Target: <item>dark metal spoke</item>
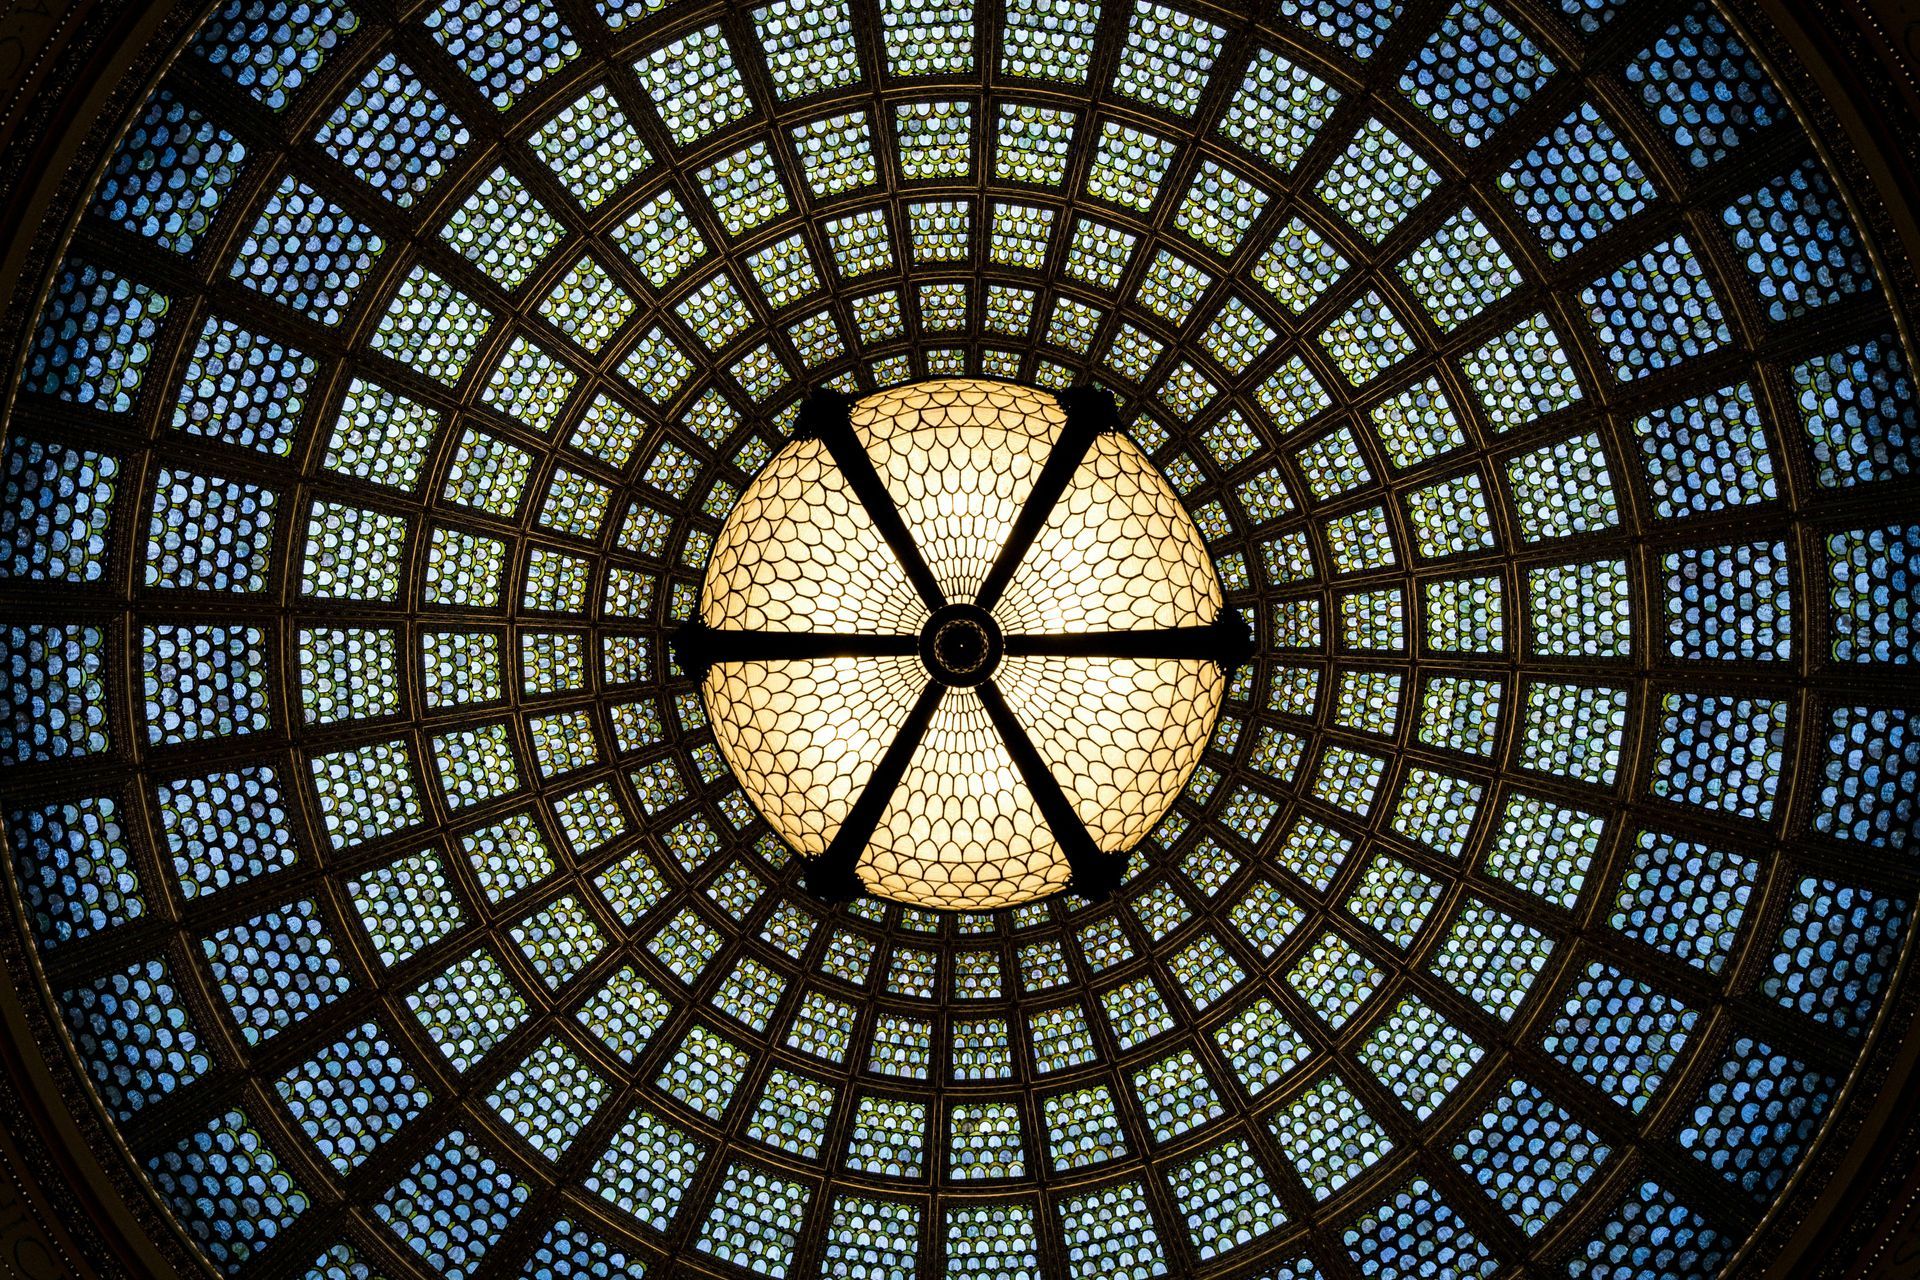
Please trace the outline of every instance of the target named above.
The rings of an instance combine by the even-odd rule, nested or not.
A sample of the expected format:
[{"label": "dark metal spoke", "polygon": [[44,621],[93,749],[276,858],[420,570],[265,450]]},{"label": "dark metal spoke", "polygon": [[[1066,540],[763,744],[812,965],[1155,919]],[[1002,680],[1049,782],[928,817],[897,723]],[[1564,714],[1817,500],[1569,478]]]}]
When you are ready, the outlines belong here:
[{"label": "dark metal spoke", "polygon": [[807,889],[818,897],[838,901],[850,900],[866,891],[856,871],[858,859],[871,838],[925,733],[946,689],[938,682],[930,680],[876,767],[869,780],[826,849],[807,870]]},{"label": "dark metal spoke", "polygon": [[975,690],[1067,860],[1073,874],[1068,888],[1092,899],[1104,898],[1117,887],[1127,864],[1126,854],[1102,852],[994,682],[988,681]]},{"label": "dark metal spoke", "polygon": [[853,431],[850,421],[851,398],[825,389],[813,392],[803,405],[796,425],[795,438],[813,438],[821,441],[928,609],[937,611],[948,603],[870,458]]},{"label": "dark metal spoke", "polygon": [[915,635],[866,635],[802,632],[798,633],[715,629],[696,618],[677,629],[669,642],[681,671],[700,682],[714,664],[725,662],[799,660],[845,657],[912,656],[918,652],[919,638]]},{"label": "dark metal spoke", "polygon": [[1207,660],[1230,672],[1249,659],[1254,645],[1247,624],[1237,610],[1224,609],[1213,624],[1142,631],[1009,635],[1003,638],[1006,657],[1043,656]]},{"label": "dark metal spoke", "polygon": [[1056,393],[1056,399],[1066,413],[1065,425],[973,602],[981,609],[991,611],[1007,587],[1098,435],[1120,429],[1112,395],[1099,389],[1082,387]]}]

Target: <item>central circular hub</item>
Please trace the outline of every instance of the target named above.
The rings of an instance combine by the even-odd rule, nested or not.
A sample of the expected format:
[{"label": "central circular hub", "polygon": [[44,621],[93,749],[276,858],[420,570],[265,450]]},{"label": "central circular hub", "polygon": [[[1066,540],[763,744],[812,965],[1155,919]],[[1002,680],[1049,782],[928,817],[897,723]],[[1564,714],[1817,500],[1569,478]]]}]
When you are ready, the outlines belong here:
[{"label": "central circular hub", "polygon": [[969,673],[978,669],[985,661],[988,650],[988,636],[978,623],[970,619],[955,619],[946,624],[934,638],[936,658],[940,665],[954,672]]},{"label": "central circular hub", "polygon": [[968,687],[980,684],[991,676],[1000,659],[1002,648],[999,629],[988,613],[971,604],[952,604],[935,611],[923,629],[920,642],[920,656],[933,676],[950,687]]}]

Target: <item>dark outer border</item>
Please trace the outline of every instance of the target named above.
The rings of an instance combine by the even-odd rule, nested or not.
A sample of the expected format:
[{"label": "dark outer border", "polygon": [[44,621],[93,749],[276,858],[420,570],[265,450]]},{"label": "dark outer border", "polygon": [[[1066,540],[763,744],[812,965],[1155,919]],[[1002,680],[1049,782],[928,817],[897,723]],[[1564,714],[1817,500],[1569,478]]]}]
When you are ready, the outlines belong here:
[{"label": "dark outer border", "polygon": [[[7,874],[0,943],[0,1206],[0,1276],[25,1280],[205,1276],[213,1274],[153,1195],[90,1096],[90,1088],[68,1053],[45,1048],[65,1044],[64,1027],[53,1013],[29,946],[16,888]],[[198,20],[202,1],[143,3],[138,0],[0,0],[0,236],[0,407],[0,421],[9,416],[26,334],[78,214],[98,161]]]},{"label": "dark outer border", "polygon": [[[191,29],[205,0],[0,0],[0,228],[14,229],[0,248],[0,421],[8,415],[27,331],[73,223],[98,159]],[[0,1047],[0,1276],[25,1278],[210,1275],[206,1264],[160,1207],[91,1100],[88,1085],[67,1054],[40,1052],[65,1040],[26,944],[18,898],[7,876],[7,924],[0,928]],[[1793,101],[1817,147],[1855,198],[1852,208],[1879,249],[1876,264],[1890,287],[1912,300],[1920,293],[1920,0],[1729,0],[1728,5]],[[1910,930],[1899,977],[1890,989],[1866,1056],[1847,1082],[1849,1093],[1781,1198],[1729,1267],[1729,1274],[1778,1277],[1908,1278],[1920,1272],[1920,989],[1911,972],[1919,930]]]}]

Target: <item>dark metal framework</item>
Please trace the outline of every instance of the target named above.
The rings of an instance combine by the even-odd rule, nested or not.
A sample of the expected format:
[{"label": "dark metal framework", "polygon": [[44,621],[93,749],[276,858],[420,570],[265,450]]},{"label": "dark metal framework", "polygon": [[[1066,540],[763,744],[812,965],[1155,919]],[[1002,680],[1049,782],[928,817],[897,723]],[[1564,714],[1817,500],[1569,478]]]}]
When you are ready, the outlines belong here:
[{"label": "dark metal framework", "polygon": [[[1101,851],[990,676],[1001,655],[1206,660],[1230,675],[1253,655],[1252,635],[1239,609],[1224,607],[1211,625],[1128,632],[1003,636],[990,615],[1098,436],[1122,429],[1111,393],[1090,386],[1057,394],[1066,422],[973,601],[949,602],[850,425],[851,398],[833,391],[817,390],[801,407],[795,438],[820,439],[932,615],[920,635],[827,635],[799,632],[747,632],[712,628],[696,617],[675,630],[671,643],[678,667],[698,684],[715,663],[918,654],[932,677],[825,852],[811,863],[805,877],[809,890],[827,901],[843,901],[865,891],[855,866],[908,766],[946,687],[975,687],[997,732],[1066,856],[1073,874],[1065,889],[1092,901],[1104,900],[1122,880],[1131,850]],[[978,651],[955,663],[945,659],[955,633],[978,637]]]},{"label": "dark metal framework", "polygon": [[[1334,907],[1359,876],[1350,866],[1316,903],[1315,923],[1374,958],[1396,989],[1415,992],[1489,1047],[1490,1061],[1546,1083],[1622,1153],[1575,1220],[1541,1237],[1524,1235],[1446,1157],[1459,1122],[1486,1100],[1490,1065],[1444,1113],[1420,1125],[1398,1110],[1396,1100],[1355,1064],[1353,1036],[1327,1036],[1318,1051],[1381,1119],[1397,1154],[1383,1169],[1419,1166],[1477,1236],[1508,1257],[1557,1273],[1621,1190],[1653,1177],[1714,1217],[1730,1238],[1754,1242],[1737,1264],[1752,1273],[1767,1264],[1838,1158],[1822,1148],[1783,1187],[1779,1206],[1759,1205],[1674,1145],[1688,1103],[1710,1084],[1714,1054],[1737,1033],[1758,1035],[1835,1078],[1871,1093],[1910,1033],[1910,998],[1901,974],[1890,981],[1892,1010],[1873,1036],[1855,1043],[1792,1019],[1760,991],[1798,872],[1809,867],[1910,896],[1916,887],[1910,857],[1846,845],[1812,829],[1811,813],[1822,785],[1817,719],[1847,698],[1902,702],[1912,695],[1906,671],[1846,669],[1821,652],[1833,607],[1819,589],[1823,536],[1833,530],[1911,517],[1913,484],[1837,495],[1821,491],[1794,446],[1790,360],[1904,326],[1910,275],[1883,222],[1865,167],[1817,102],[1809,78],[1793,80],[1804,115],[1777,123],[1707,174],[1672,154],[1658,129],[1639,115],[1619,71],[1673,19],[1669,5],[1631,5],[1591,43],[1574,35],[1555,6],[1509,2],[1578,74],[1556,80],[1524,107],[1488,145],[1468,154],[1447,145],[1397,92],[1396,77],[1451,7],[1449,0],[1410,0],[1392,34],[1365,66],[1337,63],[1270,8],[1182,3],[1230,27],[1230,46],[1257,39],[1323,70],[1346,94],[1297,172],[1318,173],[1362,121],[1379,113],[1440,167],[1441,186],[1384,244],[1369,244],[1331,221],[1323,229],[1359,267],[1301,317],[1266,317],[1283,335],[1310,334],[1364,288],[1381,290],[1404,314],[1420,314],[1390,264],[1472,196],[1516,248],[1529,283],[1458,332],[1421,329],[1408,369],[1432,373],[1461,411],[1467,452],[1396,473],[1376,442],[1361,433],[1358,447],[1395,495],[1467,466],[1501,497],[1491,511],[1500,549],[1415,559],[1332,582],[1325,523],[1376,496],[1344,494],[1274,526],[1301,532],[1323,572],[1309,582],[1257,584],[1235,595],[1266,632],[1279,605],[1311,596],[1330,606],[1340,591],[1429,581],[1466,570],[1490,574],[1516,599],[1528,568],[1555,560],[1610,553],[1634,564],[1636,617],[1659,618],[1655,577],[1666,550],[1753,535],[1786,540],[1803,587],[1794,597],[1793,632],[1802,639],[1788,664],[1728,663],[1715,671],[1668,654],[1645,626],[1631,655],[1603,671],[1634,690],[1614,797],[1518,769],[1514,698],[1501,711],[1501,755],[1472,761],[1420,740],[1404,716],[1387,736],[1345,725],[1329,698],[1278,719],[1319,748],[1390,752],[1396,769],[1446,768],[1471,778],[1492,797],[1517,784],[1609,819],[1609,839],[1593,855],[1592,886],[1571,913],[1480,878],[1470,890],[1567,942],[1538,980],[1557,992],[1595,957],[1633,967],[1710,1014],[1668,1086],[1667,1104],[1618,1118],[1600,1095],[1539,1047],[1546,1000],[1504,1025],[1430,975],[1424,946],[1408,955],[1381,948]],[[614,91],[657,155],[674,158],[599,213],[586,217],[528,152],[522,126],[505,127],[443,50],[395,7],[357,4],[367,18],[285,119],[247,113],[248,100],[205,66],[184,59],[167,73],[182,99],[229,117],[260,157],[283,158],[399,247],[362,289],[360,312],[334,332],[289,315],[224,277],[227,257],[273,165],[247,169],[209,239],[193,260],[162,258],[122,228],[82,217],[71,242],[95,262],[149,275],[177,300],[154,357],[152,387],[165,387],[186,358],[198,318],[213,310],[296,340],[326,363],[308,413],[324,421],[338,408],[352,360],[363,352],[374,305],[406,266],[425,260],[503,316],[520,316],[555,281],[566,254],[510,295],[427,232],[498,155],[506,155],[568,226],[569,244],[588,247],[663,317],[691,285],[655,292],[611,247],[606,230],[659,185],[686,179],[771,121],[777,149],[789,124],[854,105],[875,113],[932,92],[970,99],[980,120],[1002,99],[1083,111],[1083,139],[1104,119],[1180,137],[1182,151],[1165,181],[1176,194],[1203,159],[1246,165],[1213,131],[1233,85],[1215,82],[1188,119],[1105,94],[1129,6],[1103,4],[1090,89],[997,82],[988,57],[975,76],[902,84],[869,39],[861,45],[862,84],[793,102],[692,148],[674,149],[622,67],[665,37],[718,20],[737,47],[753,38],[743,8],[681,5],[612,35],[585,0],[556,0],[586,52],[523,108],[546,117],[610,67]],[[283,677],[272,688],[273,727],[252,740],[153,748],[134,735],[84,764],[31,765],[0,780],[5,807],[120,788],[129,814],[129,839],[143,881],[162,886],[171,870],[152,787],[159,781],[255,758],[264,750],[293,774],[302,753],[381,734],[403,736],[422,751],[433,734],[506,713],[522,752],[531,751],[521,712],[530,702],[511,687],[500,707],[451,710],[430,706],[413,671],[401,673],[401,713],[377,726],[302,727],[294,671],[293,624],[342,616],[297,592],[299,541],[291,501],[276,524],[274,584],[266,599],[194,598],[142,588],[139,575],[145,511],[118,517],[110,533],[110,579],[94,592],[14,581],[0,589],[8,615],[97,619],[112,632],[119,723],[132,723],[140,619],[181,611],[275,627]],[[1215,370],[1199,341],[1213,300],[1245,278],[1261,247],[1306,195],[1283,195],[1216,274],[1205,303],[1171,324],[1128,305],[1149,253],[1136,253],[1119,286],[1107,292],[1061,267],[1077,204],[1060,194],[987,178],[984,124],[974,134],[975,180],[903,182],[885,145],[877,146],[887,220],[905,243],[906,203],[935,197],[971,200],[977,219],[993,195],[1046,206],[1057,213],[1044,271],[994,264],[977,233],[966,262],[894,269],[852,287],[830,281],[831,306],[844,333],[854,333],[850,296],[873,288],[945,280],[973,288],[967,327],[951,334],[924,331],[910,287],[901,335],[862,349],[862,356],[904,355],[926,372],[924,349],[938,344],[1044,356],[1081,371],[1091,363],[1045,342],[1040,322],[1025,337],[988,332],[976,303],[985,282],[1011,283],[1108,307],[1091,348],[1135,321],[1205,368]],[[294,1275],[327,1242],[345,1235],[402,1275],[413,1259],[366,1225],[367,1198],[421,1158],[427,1134],[457,1119],[486,1134],[535,1191],[490,1260],[499,1276],[527,1256],[554,1213],[579,1205],[569,1190],[718,986],[722,964],[688,988],[654,1048],[627,1065],[586,1045],[620,1103],[608,1105],[582,1134],[575,1154],[556,1169],[518,1153],[477,1101],[490,1083],[445,1071],[424,1039],[413,1045],[437,1099],[420,1131],[404,1135],[338,1191],[287,1121],[267,1121],[317,1203],[270,1267]],[[1064,948],[1071,993],[1148,976],[1172,990],[1164,959],[1215,928],[1249,981],[1305,1027],[1317,1024],[1283,977],[1309,944],[1313,929],[1266,955],[1243,943],[1213,905],[1170,876],[1198,904],[1192,918],[1152,935],[1135,915],[1104,908],[1015,923],[1005,915],[986,942],[951,929],[924,932],[896,911],[880,922],[835,909],[795,957],[767,944],[772,896],[740,919],[727,951],[795,976],[815,974],[838,927],[881,946],[937,952],[943,975],[960,947],[989,949],[1014,973],[1021,947],[1058,941]],[[1776,175],[1786,157],[1819,154],[1832,164],[1881,254],[1889,301],[1861,298],[1833,307],[1815,323],[1774,331],[1735,257],[1716,237],[1719,203]],[[185,992],[217,1067],[205,1078],[123,1125],[88,1115],[93,1144],[117,1163],[120,1151],[161,1150],[190,1130],[209,1110],[241,1098],[271,1101],[271,1080],[354,1021],[383,1012],[407,1016],[394,993],[515,920],[507,909],[481,907],[472,927],[396,973],[384,970],[367,939],[340,907],[329,908],[356,984],[355,994],[261,1051],[243,1043],[205,977],[188,978]],[[1527,145],[1591,92],[1646,162],[1663,200],[1573,262],[1550,262],[1498,197],[1497,178]],[[392,44],[475,130],[476,142],[423,205],[404,214],[349,181],[307,136],[315,116],[365,69],[362,54]],[[1731,691],[1783,686],[1795,707],[1776,818],[1760,827],[1681,809],[1651,792],[1662,693],[1684,687]],[[1625,261],[1681,230],[1691,234],[1729,307],[1736,340],[1725,350],[1642,385],[1614,385],[1573,298],[1593,268]],[[1782,461],[1778,501],[1684,524],[1653,518],[1628,426],[1638,413],[1751,375],[1767,407],[1766,437]],[[1644,821],[1766,861],[1748,923],[1721,974],[1706,974],[1609,929],[1610,894],[1633,852],[1620,829]],[[195,974],[197,939],[298,891],[337,901],[339,883],[417,842],[411,833],[339,857],[327,851],[310,791],[292,800],[304,860],[279,883],[186,903],[163,892],[134,928],[46,955],[9,939],[9,966],[38,1000],[155,949]],[[252,457],[168,434],[164,398],[152,393],[128,421],[111,423],[51,401],[21,402],[7,377],[8,430],[80,448],[110,447],[142,478],[172,461],[240,476],[287,494],[337,496],[426,520],[451,461],[452,435],[426,463],[417,493],[395,493],[326,473],[317,465],[325,437],[304,440],[307,453],[280,461]],[[1483,421],[1452,357],[1534,309],[1554,317],[1588,395],[1579,409],[1503,438]],[[1526,449],[1582,430],[1599,430],[1621,485],[1620,527],[1529,548],[1516,536],[1503,465]],[[1602,664],[1531,655],[1524,622],[1501,657],[1458,657],[1415,647],[1403,661],[1346,649],[1331,637],[1287,656],[1330,684],[1341,669],[1504,679],[1511,695],[1530,676],[1593,679]],[[1133,1156],[1114,1167],[1148,1174],[1147,1193],[1161,1222],[1180,1221],[1154,1168],[1185,1157],[1273,1101],[1239,1093],[1210,1036],[1223,1012],[1177,1010],[1175,1035],[1223,1086],[1230,1116],[1161,1149],[1128,1113]],[[952,1100],[1013,1094],[1032,1133],[1041,1094],[1123,1079],[1150,1055],[1120,1047],[1096,1015],[1091,1030],[1099,1061],[1048,1078],[993,1085],[876,1086],[927,1098],[937,1119]],[[1304,353],[1336,400],[1314,427],[1266,441],[1267,451],[1224,467],[1203,459],[1193,499],[1232,502],[1231,487],[1266,464],[1304,488],[1293,449],[1331,420],[1366,414],[1378,389],[1345,387],[1310,341]],[[743,1106],[721,1121],[676,1112],[676,1121],[716,1143],[823,1186],[797,1231],[797,1274],[818,1269],[835,1174],[747,1145]],[[1222,781],[1210,798],[1181,807],[1196,829],[1236,843],[1218,823],[1236,786],[1272,787],[1295,813],[1338,822],[1341,814],[1302,785],[1277,785],[1249,768],[1247,746],[1208,759]],[[85,173],[76,165],[0,343],[17,370],[37,311],[36,296],[67,245],[67,215],[80,218]],[[1290,1221],[1285,1247],[1311,1247],[1331,1275],[1358,1274],[1345,1260],[1340,1224],[1291,1182],[1278,1188]],[[500,613],[416,607],[418,558],[407,565],[397,605],[369,605],[351,615],[400,628],[409,650],[421,625],[492,628]],[[495,1052],[517,1062],[553,1027],[566,1028],[577,994],[551,995],[509,947],[510,971],[537,1015]],[[390,375],[421,400],[542,453],[553,446],[477,404],[472,386],[449,391],[403,372]],[[1365,824],[1365,839],[1449,886],[1441,910],[1452,910],[1468,889],[1459,863],[1397,836],[1381,814]],[[637,935],[585,895],[600,927],[619,942],[580,981],[586,987],[628,962],[664,985],[671,982]],[[531,510],[470,520],[517,548],[580,551],[537,523]],[[1129,958],[1096,976],[1074,947],[1076,930],[1106,920],[1133,945]],[[1098,218],[1139,236],[1143,246],[1172,242],[1173,197],[1142,213],[1100,205]],[[879,986],[827,988],[857,1002],[855,1042],[869,1038],[879,1016],[923,1008]],[[819,261],[828,262],[823,219],[870,196],[816,200],[794,183],[800,228]],[[697,199],[688,209],[732,264],[786,231],[785,223],[733,239]],[[1021,1014],[1064,997],[1012,995],[984,1004],[1009,1018],[1011,1054],[1029,1061],[1033,1041]],[[688,574],[671,559],[594,546],[596,591],[609,566],[643,566],[667,585]],[[708,908],[717,869],[675,873],[660,912]],[[427,795],[427,828],[442,833],[498,815],[503,804],[456,815],[437,791]],[[1035,1170],[1008,1194],[1051,1195],[1109,1177]],[[685,1263],[691,1227],[631,1245],[663,1268]],[[793,313],[773,311],[749,290],[755,334],[793,358],[780,327]],[[753,1084],[773,1066],[822,1069],[774,1041],[757,1042]],[[607,734],[599,688],[541,703],[539,709],[581,709]],[[149,1206],[140,1210],[151,1236],[188,1268],[193,1254]],[[938,1174],[881,1188],[932,1207],[944,1193]],[[566,884],[583,886],[628,850],[624,845],[567,868]],[[554,624],[518,603],[520,570],[509,571],[506,626]],[[716,523],[691,500],[674,505],[676,549],[686,532]],[[636,491],[634,468],[624,472],[570,455],[567,464]],[[1862,1107],[1838,1107],[1828,1149],[1857,1133]],[[1270,654],[1236,713],[1252,716],[1270,688]],[[41,1009],[31,1025],[57,1057],[68,1033]],[[1058,1222],[1042,1214],[1038,1227],[1046,1259],[1066,1256]],[[700,445],[677,421],[677,402],[649,439]],[[1396,500],[1384,504],[1397,546],[1413,546],[1409,516]],[[1791,56],[1743,9],[1747,34],[1794,71]],[[679,735],[667,751],[694,777],[699,734]],[[1284,1168],[1280,1152],[1261,1126],[1246,1130],[1262,1161]],[[1091,147],[1076,148],[1062,191],[1081,190]],[[694,795],[661,817],[660,824],[715,812]],[[1176,429],[1165,454],[1194,449],[1205,423]],[[1220,382],[1236,395],[1270,371],[1270,361]],[[1168,1241],[1176,1271],[1206,1267],[1182,1241]],[[672,624],[663,603],[637,628],[663,640]],[[942,1062],[952,1034],[942,1007],[929,1052]],[[121,1185],[138,1205],[148,1205],[136,1159]],[[60,121],[33,140],[31,162],[44,165]],[[985,12],[978,39],[987,51],[1001,32],[998,13]],[[719,1179],[719,1160],[687,1196],[706,1203]],[[760,67],[743,69],[757,101],[771,101]],[[90,1088],[83,1070],[64,1076],[79,1107]],[[855,0],[862,32],[880,29],[878,11]],[[105,130],[82,149],[98,164],[113,138]],[[774,1024],[790,1016],[803,984],[789,984]],[[611,764],[579,776],[629,786]],[[1484,847],[1491,819],[1476,819],[1469,848]],[[491,334],[474,364],[484,366],[507,334]],[[843,1116],[825,1146],[838,1151],[847,1134]],[[589,378],[611,365],[570,357]],[[931,1273],[938,1256],[929,1233],[922,1268]],[[158,75],[166,56],[158,48],[145,67]],[[1247,536],[1221,545],[1252,554]]]}]

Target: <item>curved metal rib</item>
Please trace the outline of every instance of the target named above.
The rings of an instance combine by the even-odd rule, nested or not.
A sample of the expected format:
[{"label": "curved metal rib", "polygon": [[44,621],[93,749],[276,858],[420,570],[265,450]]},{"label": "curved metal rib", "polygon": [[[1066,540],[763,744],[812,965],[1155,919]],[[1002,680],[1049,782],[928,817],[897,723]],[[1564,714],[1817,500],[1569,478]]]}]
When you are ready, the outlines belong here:
[{"label": "curved metal rib", "polygon": [[948,603],[940,586],[933,576],[891,496],[850,424],[851,398],[832,391],[818,389],[803,403],[794,433],[796,438],[812,438],[821,441],[928,609],[937,611]]},{"label": "curved metal rib", "polygon": [[1066,413],[1066,422],[973,603],[990,612],[1008,586],[1098,434],[1120,429],[1112,395],[1094,388],[1077,388],[1057,393],[1056,399]]},{"label": "curved metal rib", "polygon": [[849,900],[867,891],[856,870],[859,857],[869,842],[925,733],[946,689],[939,682],[930,680],[826,849],[807,869],[807,889],[817,896],[834,901]]},{"label": "curved metal rib", "polygon": [[1073,875],[1068,888],[1092,899],[1105,898],[1119,883],[1128,860],[1124,853],[1112,854],[1101,851],[995,684],[989,680],[975,690],[1068,862]]}]

